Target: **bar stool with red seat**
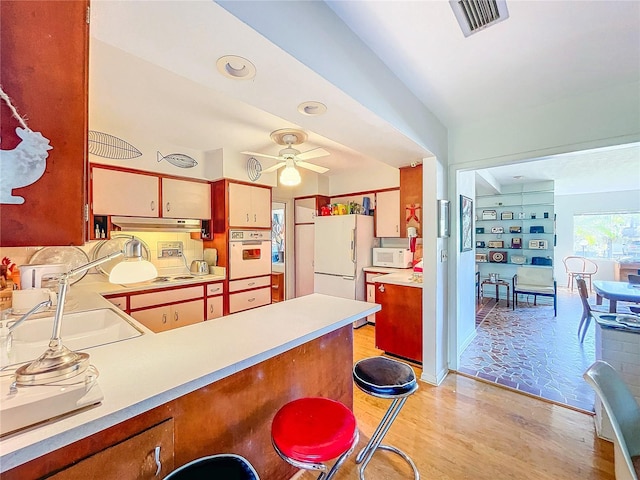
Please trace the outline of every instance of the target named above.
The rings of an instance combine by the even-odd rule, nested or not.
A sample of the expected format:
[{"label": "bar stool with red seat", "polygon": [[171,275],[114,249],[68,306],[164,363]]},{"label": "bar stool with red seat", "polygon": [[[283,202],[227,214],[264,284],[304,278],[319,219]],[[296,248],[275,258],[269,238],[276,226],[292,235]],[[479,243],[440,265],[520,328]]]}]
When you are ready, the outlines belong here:
[{"label": "bar stool with red seat", "polygon": [[[271,433],[273,445],[276,451],[285,461],[298,468],[320,471],[319,480],[330,480],[346,459],[353,451],[359,438],[355,417],[350,409],[341,403],[330,399],[319,397],[305,397],[287,403],[278,411],[273,419]],[[337,459],[330,469],[326,463]]]},{"label": "bar stool with red seat", "polygon": [[359,479],[364,480],[364,471],[376,450],[380,449],[393,452],[404,458],[413,470],[415,480],[419,480],[419,473],[413,461],[407,454],[395,447],[381,444],[383,439],[409,396],[418,391],[418,385],[415,373],[408,364],[385,357],[380,356],[362,359],[355,364],[353,370],[354,383],[364,392],[375,397],[393,400],[368,443],[356,456],[356,463],[360,464],[359,471]]}]

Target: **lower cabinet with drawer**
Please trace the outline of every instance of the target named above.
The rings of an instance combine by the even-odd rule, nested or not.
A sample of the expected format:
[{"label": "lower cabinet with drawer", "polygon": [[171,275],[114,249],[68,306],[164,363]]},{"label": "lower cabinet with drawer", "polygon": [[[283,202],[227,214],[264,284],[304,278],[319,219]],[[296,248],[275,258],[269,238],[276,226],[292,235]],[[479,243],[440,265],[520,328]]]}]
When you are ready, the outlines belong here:
[{"label": "lower cabinet with drawer", "polygon": [[224,282],[218,282],[206,285],[206,320],[211,320],[217,318],[222,317],[224,313],[224,295]]},{"label": "lower cabinet with drawer", "polygon": [[174,419],[168,419],[160,424],[150,428],[136,435],[103,450],[70,466],[47,478],[58,480],[95,479],[141,480],[157,478],[162,478],[174,470]]},{"label": "lower cabinet with drawer", "polygon": [[271,304],[271,275],[266,276],[247,278],[249,279],[234,280],[229,282],[229,313],[234,313],[249,309]]},{"label": "lower cabinet with drawer", "polygon": [[126,312],[128,311],[127,295],[120,295],[118,296],[105,296],[105,298],[119,309]]},{"label": "lower cabinet with drawer", "polygon": [[130,315],[148,328],[156,333],[204,321],[204,313],[205,309],[203,285],[166,290],[159,292],[132,294],[129,299]]},{"label": "lower cabinet with drawer", "polygon": [[[370,303],[376,303],[375,292],[375,278],[386,274],[390,272],[386,271],[373,271],[367,270],[365,273],[365,289],[366,287],[365,297],[366,301]],[[376,324],[376,313],[367,316],[367,322],[372,324]]]}]

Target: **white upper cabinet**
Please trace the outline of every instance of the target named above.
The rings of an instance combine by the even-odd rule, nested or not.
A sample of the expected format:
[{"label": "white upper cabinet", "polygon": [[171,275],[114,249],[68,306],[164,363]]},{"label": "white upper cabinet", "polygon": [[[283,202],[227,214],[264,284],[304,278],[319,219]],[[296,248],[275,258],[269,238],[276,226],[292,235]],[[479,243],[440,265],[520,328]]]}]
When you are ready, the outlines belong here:
[{"label": "white upper cabinet", "polygon": [[159,179],[155,176],[94,167],[92,169],[92,207],[94,215],[116,215],[150,217],[159,217]]},{"label": "white upper cabinet", "polygon": [[229,183],[229,190],[228,194],[229,204],[229,227],[238,227],[271,228],[271,193],[269,188],[258,187],[249,185],[233,183]]},{"label": "white upper cabinet", "polygon": [[209,183],[193,182],[193,181],[164,178],[162,179],[163,217],[172,218],[209,219],[211,216],[211,187]]},{"label": "white upper cabinet", "polygon": [[309,198],[295,199],[295,223],[314,223],[316,215],[316,197],[311,197]]},{"label": "white upper cabinet", "polygon": [[390,190],[376,193],[376,237],[400,237],[400,190]]}]

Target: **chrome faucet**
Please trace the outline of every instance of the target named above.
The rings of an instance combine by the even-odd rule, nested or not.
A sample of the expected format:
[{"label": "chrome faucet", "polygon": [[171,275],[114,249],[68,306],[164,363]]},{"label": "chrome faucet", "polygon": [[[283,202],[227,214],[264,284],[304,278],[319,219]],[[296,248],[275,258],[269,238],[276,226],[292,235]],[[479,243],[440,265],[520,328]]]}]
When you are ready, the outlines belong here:
[{"label": "chrome faucet", "polygon": [[9,326],[7,321],[7,327],[10,333],[11,332],[26,320],[32,315],[40,310],[45,307],[52,307],[52,300],[46,300],[39,303],[23,315],[16,321]]},{"label": "chrome faucet", "polygon": [[8,356],[11,350],[13,339],[12,332],[20,325],[32,315],[45,307],[49,307],[53,304],[51,300],[46,300],[39,303],[32,308],[20,317],[17,321],[13,322],[9,326],[10,320],[5,317],[3,312],[3,317],[0,321],[0,370],[3,370],[7,366],[8,360]]}]

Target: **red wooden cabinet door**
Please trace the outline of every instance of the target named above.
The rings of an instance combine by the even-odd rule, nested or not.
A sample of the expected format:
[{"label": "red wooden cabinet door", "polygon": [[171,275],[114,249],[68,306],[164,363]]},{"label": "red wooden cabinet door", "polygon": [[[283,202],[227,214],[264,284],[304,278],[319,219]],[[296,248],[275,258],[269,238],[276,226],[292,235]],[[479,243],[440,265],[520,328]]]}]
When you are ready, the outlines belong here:
[{"label": "red wooden cabinet door", "polygon": [[[0,206],[0,246],[59,245],[83,245],[85,238],[84,208],[87,188],[86,178],[88,111],[88,45],[87,0],[38,1],[2,0],[0,6],[0,84],[19,114],[24,118],[29,129],[42,134],[50,143],[44,174],[32,184],[16,188],[10,188],[7,171],[18,162],[26,163],[19,153],[26,145],[16,132],[20,124],[4,101],[0,99],[0,134],[2,154],[2,177],[3,200]],[[13,196],[24,197],[24,203],[20,204],[5,201],[7,188]]]},{"label": "red wooden cabinet door", "polygon": [[381,305],[381,311],[376,313],[375,334],[376,347],[388,353],[422,363],[422,289],[415,287],[409,287],[397,285],[375,283],[375,302]]}]

